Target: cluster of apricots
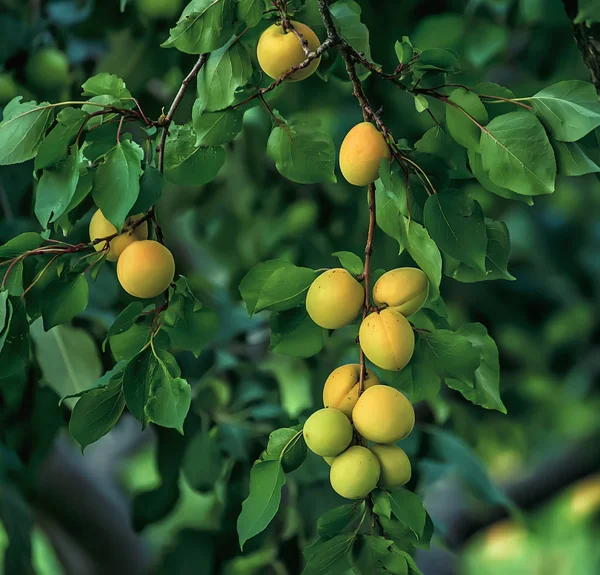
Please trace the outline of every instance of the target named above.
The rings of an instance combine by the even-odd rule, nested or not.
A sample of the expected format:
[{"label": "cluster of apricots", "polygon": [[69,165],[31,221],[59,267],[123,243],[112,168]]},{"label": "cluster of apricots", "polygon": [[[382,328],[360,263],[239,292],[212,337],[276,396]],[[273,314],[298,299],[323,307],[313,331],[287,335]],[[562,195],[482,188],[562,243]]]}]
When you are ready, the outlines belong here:
[{"label": "cluster of apricots", "polygon": [[[173,281],[175,270],[175,264],[171,252],[163,245],[156,241],[148,239],[148,227],[145,221],[136,226],[135,223],[142,218],[142,214],[138,214],[127,219],[121,233],[109,241],[102,241],[94,244],[95,251],[104,251],[108,260],[117,263],[117,277],[124,290],[134,297],[146,299],[155,297],[165,291]],[[89,234],[92,242],[100,238],[104,238],[114,235],[117,231],[114,225],[105,218],[101,210],[97,210],[90,221]]]},{"label": "cluster of apricots", "polygon": [[[340,169],[346,181],[356,186],[366,186],[377,179],[381,160],[390,158],[389,148],[383,136],[371,122],[363,122],[354,126],[345,137],[340,148],[339,161]],[[262,33],[257,46],[257,58],[262,71],[273,79],[277,79],[304,62],[307,57],[298,36],[289,30],[285,31],[281,24],[273,24]],[[311,28],[297,21],[291,21],[291,25],[305,40],[310,50],[314,52],[320,45],[319,39]],[[316,57],[307,66],[292,73],[285,79],[289,81],[298,81],[306,79],[317,70],[321,57]]]},{"label": "cluster of apricots", "polygon": [[[329,376],[324,386],[323,397],[324,408],[317,411],[308,418],[303,429],[304,438],[308,447],[315,453],[323,457],[330,466],[330,481],[334,490],[343,497],[350,499],[364,498],[377,486],[386,489],[394,489],[407,483],[411,476],[411,464],[405,452],[394,443],[410,435],[415,423],[414,409],[408,399],[400,392],[389,386],[380,384],[378,378],[368,369],[364,384],[364,392],[359,396],[360,365],[350,364],[336,368]],[[367,448],[362,440],[354,441],[354,431],[369,443]]]}]

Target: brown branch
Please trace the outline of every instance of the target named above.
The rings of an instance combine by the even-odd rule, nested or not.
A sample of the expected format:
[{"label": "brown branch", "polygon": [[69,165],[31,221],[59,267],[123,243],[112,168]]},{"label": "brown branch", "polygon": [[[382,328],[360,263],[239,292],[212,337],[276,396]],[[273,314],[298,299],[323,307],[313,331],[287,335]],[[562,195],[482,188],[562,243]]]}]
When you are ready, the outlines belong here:
[{"label": "brown branch", "polygon": [[202,67],[206,64],[209,54],[205,53],[200,55],[195,65],[183,81],[165,117],[160,122],[163,128],[160,142],[157,149],[158,155],[158,166],[160,171],[164,172],[164,165],[165,145],[168,134],[169,127],[173,119],[174,115],[184,96],[188,86],[197,76]]}]

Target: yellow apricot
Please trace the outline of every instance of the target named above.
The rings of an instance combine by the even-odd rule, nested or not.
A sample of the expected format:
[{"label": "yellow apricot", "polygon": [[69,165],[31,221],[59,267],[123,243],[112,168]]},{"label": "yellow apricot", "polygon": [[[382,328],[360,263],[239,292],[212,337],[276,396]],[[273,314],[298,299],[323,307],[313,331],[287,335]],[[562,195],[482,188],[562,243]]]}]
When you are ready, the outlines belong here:
[{"label": "yellow apricot", "polygon": [[340,169],[345,179],[351,184],[358,186],[365,186],[377,179],[381,160],[385,158],[390,158],[390,152],[387,144],[383,136],[371,122],[362,122],[353,127],[346,135],[340,148],[339,157]]},{"label": "yellow apricot", "polygon": [[399,447],[395,445],[375,444],[369,448],[377,457],[381,466],[381,475],[378,484],[381,488],[391,489],[405,485],[410,480],[412,471],[410,461],[406,453]]},{"label": "yellow apricot", "polygon": [[368,359],[382,369],[393,371],[400,371],[409,363],[414,351],[415,340],[412,327],[403,315],[392,309],[385,309],[370,314],[362,321],[359,332],[360,346]]},{"label": "yellow apricot", "polygon": [[352,440],[353,432],[352,427],[348,419],[341,411],[331,408],[323,408],[313,413],[306,421],[303,428],[303,433],[305,441],[309,449],[318,455],[330,457],[338,455],[348,447]]},{"label": "yellow apricot", "polygon": [[[303,62],[306,57],[300,41],[294,32],[290,31],[286,33],[280,24],[273,24],[261,34],[257,47],[257,59],[262,70],[271,78],[278,79],[287,71]],[[295,30],[299,32],[307,42],[311,51],[317,50],[321,42],[311,28],[301,23],[292,20],[291,22]],[[288,77],[288,80],[295,81],[303,80],[312,74],[317,68],[320,62],[320,56],[312,61],[307,67],[297,71]]]},{"label": "yellow apricot", "polygon": [[[348,364],[337,368],[330,374],[325,383],[323,391],[323,403],[325,407],[332,407],[340,410],[350,419],[352,411],[358,399],[358,386],[360,374],[360,364]],[[364,384],[364,390],[374,385],[379,384],[379,380],[371,370],[367,369]]]},{"label": "yellow apricot", "polygon": [[165,291],[173,280],[175,271],[175,265],[172,253],[164,246],[155,240],[143,240],[131,243],[122,253],[117,263],[117,275],[122,288],[133,296],[141,298],[153,298]]},{"label": "yellow apricot", "polygon": [[[109,242],[109,247],[106,258],[110,261],[117,261],[117,260],[125,248],[135,241],[148,239],[148,229],[147,222],[144,222],[131,231],[125,230],[144,215],[140,214],[129,217],[126,221],[124,227],[125,231]],[[93,241],[98,238],[103,238],[113,235],[117,231],[114,225],[105,218],[99,208],[92,216],[89,226],[89,232],[90,240]],[[99,251],[103,250],[107,242],[100,242],[94,245],[95,250]]]},{"label": "yellow apricot", "polygon": [[380,305],[384,304],[405,316],[409,316],[418,311],[423,305],[428,297],[429,285],[428,279],[425,273],[421,270],[417,268],[407,267],[402,267],[387,272],[380,277],[375,284],[373,290],[373,299],[376,305]]},{"label": "yellow apricot", "polygon": [[387,444],[396,442],[408,436],[414,427],[415,419],[414,410],[409,400],[399,391],[389,386],[383,385],[376,385],[364,391],[358,400],[353,410],[352,417],[355,429],[366,439],[376,443]]},{"label": "yellow apricot", "polygon": [[517,557],[525,551],[528,535],[527,531],[521,526],[516,524],[509,520],[504,520],[495,524],[486,530],[484,537],[484,544],[483,551],[485,556],[489,559],[499,561],[503,561],[509,558],[513,558]]},{"label": "yellow apricot", "polygon": [[336,458],[331,465],[330,480],[332,487],[338,494],[347,499],[357,499],[365,497],[375,488],[380,477],[381,468],[378,458],[368,449],[361,446],[352,446]]},{"label": "yellow apricot", "polygon": [[308,290],[306,301],[306,308],[309,315],[316,324],[326,329],[338,329],[351,323],[358,315],[363,305],[365,295],[363,286],[346,270],[342,268],[335,268],[325,272],[315,279]]},{"label": "yellow apricot", "polygon": [[593,475],[577,483],[572,492],[570,499],[570,510],[572,518],[581,518],[592,514],[600,509],[600,474]]}]

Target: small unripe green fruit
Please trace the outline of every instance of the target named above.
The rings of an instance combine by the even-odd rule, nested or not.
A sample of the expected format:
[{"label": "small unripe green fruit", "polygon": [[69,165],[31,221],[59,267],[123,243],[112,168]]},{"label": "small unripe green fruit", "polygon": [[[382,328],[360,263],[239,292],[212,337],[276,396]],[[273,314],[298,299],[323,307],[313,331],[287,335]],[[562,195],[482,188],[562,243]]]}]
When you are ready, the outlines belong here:
[{"label": "small unripe green fruit", "polygon": [[166,19],[178,17],[181,7],[181,0],[136,0],[137,8],[140,14],[141,14],[149,19]]},{"label": "small unripe green fruit", "polygon": [[[300,41],[296,34],[290,31],[286,33],[280,24],[273,24],[262,33],[257,46],[257,59],[262,70],[273,79],[278,79],[287,71],[303,62],[306,57]],[[301,23],[291,20],[292,25],[306,40],[311,51],[317,50],[321,42],[311,28]],[[288,77],[288,80],[295,81],[303,80],[312,74],[317,68],[320,62],[320,57],[313,60],[307,67],[297,71]]]},{"label": "small unripe green fruit", "polygon": [[[323,391],[323,403],[325,407],[332,407],[341,411],[349,418],[351,418],[352,411],[358,399],[358,387],[360,375],[360,364],[348,364],[337,368],[330,374],[325,383]],[[367,369],[364,384],[364,389],[379,384],[379,380],[371,370]]]},{"label": "small unripe green fruit", "polygon": [[309,417],[304,425],[303,432],[304,438],[308,448],[316,454],[322,456],[336,456],[345,450],[352,441],[353,431],[349,420],[341,411],[331,408],[325,408],[315,412]]},{"label": "small unripe green fruit", "polygon": [[308,290],[306,301],[306,308],[309,315],[316,324],[326,329],[339,329],[351,323],[358,315],[364,303],[364,288],[348,271],[342,268],[337,268],[326,271],[315,279]]},{"label": "small unripe green fruit", "polygon": [[381,161],[385,158],[390,158],[390,152],[387,144],[383,136],[371,122],[362,122],[353,127],[345,137],[340,148],[339,157],[340,170],[347,181],[356,186],[365,186],[377,179]]},{"label": "small unripe green fruit", "polygon": [[410,480],[412,471],[410,461],[406,453],[399,447],[395,445],[375,444],[369,448],[377,457],[381,466],[381,473],[378,485],[385,489],[391,489],[403,486]]},{"label": "small unripe green fruit", "polygon": [[394,388],[384,385],[376,385],[364,391],[358,400],[352,414],[353,423],[358,433],[366,439],[375,443],[386,444],[394,443],[408,436],[414,427],[415,419],[414,410],[409,400],[400,392]]},{"label": "small unripe green fruit", "polygon": [[[109,248],[106,256],[108,261],[117,261],[124,249],[135,241],[144,240],[148,238],[148,229],[147,222],[144,222],[131,231],[125,231],[114,238],[109,243]],[[116,233],[116,229],[114,225],[107,220],[99,208],[93,215],[89,225],[89,234],[91,242],[96,239],[110,236]],[[139,214],[134,216],[129,217],[124,224],[124,228],[129,227],[143,216],[143,214]],[[103,251],[107,242],[99,242],[93,246],[96,251]]]},{"label": "small unripe green fruit", "polygon": [[407,317],[417,312],[423,305],[428,297],[429,283],[426,274],[418,268],[404,267],[385,272],[376,282],[373,289],[373,299],[375,304],[379,306],[384,304]]},{"label": "small unripe green fruit", "polygon": [[415,342],[413,330],[410,324],[403,315],[392,309],[384,309],[370,314],[362,321],[359,332],[360,346],[368,359],[382,369],[393,371],[400,371],[409,363],[414,351]]},{"label": "small unripe green fruit", "polygon": [[50,47],[45,47],[34,53],[28,61],[25,70],[28,83],[37,88],[43,90],[58,90],[67,86],[70,82],[69,63],[68,59],[65,53],[56,48]]},{"label": "small unripe green fruit", "polygon": [[10,101],[18,95],[18,89],[17,85],[12,76],[8,73],[0,73],[0,106],[4,106]]},{"label": "small unripe green fruit", "polygon": [[358,499],[366,497],[376,486],[380,476],[381,467],[378,458],[368,449],[361,446],[352,446],[336,458],[331,465],[330,480],[332,487],[338,494],[347,499]]}]

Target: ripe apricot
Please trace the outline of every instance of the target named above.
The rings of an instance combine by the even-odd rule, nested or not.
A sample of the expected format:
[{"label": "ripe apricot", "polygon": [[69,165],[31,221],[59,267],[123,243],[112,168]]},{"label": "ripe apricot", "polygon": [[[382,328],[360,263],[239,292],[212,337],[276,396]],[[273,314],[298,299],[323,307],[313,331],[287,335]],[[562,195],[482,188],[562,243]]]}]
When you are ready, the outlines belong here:
[{"label": "ripe apricot", "polygon": [[380,277],[375,284],[373,290],[373,299],[376,305],[380,305],[384,304],[405,316],[409,316],[418,311],[423,305],[427,299],[429,288],[429,283],[426,274],[421,270],[417,268],[407,267],[402,267],[387,272]]},{"label": "ripe apricot", "polygon": [[388,489],[392,489],[406,484],[411,479],[411,466],[410,461],[406,453],[399,447],[395,445],[375,444],[369,448],[377,457],[381,466],[381,473],[378,485],[383,488]]},{"label": "ripe apricot", "polygon": [[383,370],[400,371],[409,363],[414,351],[415,340],[412,327],[403,315],[394,310],[388,308],[371,313],[362,321],[359,332],[360,346],[368,359]]},{"label": "ripe apricot", "polygon": [[[325,383],[323,391],[323,404],[327,407],[332,407],[340,410],[350,419],[352,411],[358,399],[358,386],[360,374],[360,364],[348,364],[337,368],[330,374]],[[379,384],[379,380],[371,370],[367,369],[364,384],[364,390],[374,385]]]},{"label": "ripe apricot", "polygon": [[351,184],[358,186],[365,186],[377,179],[381,160],[385,158],[390,158],[390,151],[383,136],[371,122],[362,122],[353,127],[346,135],[340,148],[339,157],[340,169],[345,179]]},{"label": "ripe apricot", "polygon": [[306,302],[306,308],[309,315],[316,324],[326,329],[338,329],[351,323],[357,316],[364,303],[364,288],[349,272],[342,268],[335,268],[325,272],[315,279],[308,290]]},{"label": "ripe apricot", "polygon": [[[271,78],[278,79],[287,71],[303,62],[306,58],[302,45],[296,34],[291,31],[285,32],[280,24],[273,24],[261,34],[257,47],[257,59],[262,70]],[[306,40],[312,52],[319,47],[320,41],[311,28],[301,23],[291,20],[292,25]],[[313,60],[307,67],[297,71],[287,78],[292,81],[302,80],[313,74],[320,62],[320,57]]]},{"label": "ripe apricot", "polygon": [[[144,222],[131,231],[126,229],[143,216],[143,214],[138,214],[127,219],[124,226],[125,231],[110,241],[107,256],[108,261],[117,261],[117,260],[125,248],[135,241],[148,239],[148,227],[146,222]],[[90,240],[93,241],[98,238],[103,238],[112,235],[117,231],[114,225],[105,218],[99,208],[93,215],[89,225],[89,232]],[[99,242],[93,246],[97,252],[104,249],[107,242]]]},{"label": "ripe apricot", "polygon": [[352,414],[353,422],[356,429],[365,439],[376,443],[387,444],[396,442],[408,436],[414,427],[415,419],[414,410],[409,400],[400,392],[394,388],[384,385],[376,385],[364,391],[358,400]]},{"label": "ripe apricot", "polygon": [[357,499],[365,497],[375,488],[380,477],[381,468],[378,458],[368,449],[361,446],[352,446],[336,458],[331,465],[330,480],[332,487],[339,495],[348,499]]},{"label": "ripe apricot", "polygon": [[308,448],[316,454],[322,456],[336,456],[346,449],[352,440],[353,432],[352,427],[348,419],[341,411],[331,408],[323,408],[313,413],[307,420],[304,425],[303,432],[304,438]]},{"label": "ripe apricot", "polygon": [[142,240],[131,243],[123,252],[117,263],[117,275],[122,288],[133,296],[141,298],[153,298],[165,291],[173,280],[175,271],[175,265],[172,253],[164,246],[155,240]]}]

